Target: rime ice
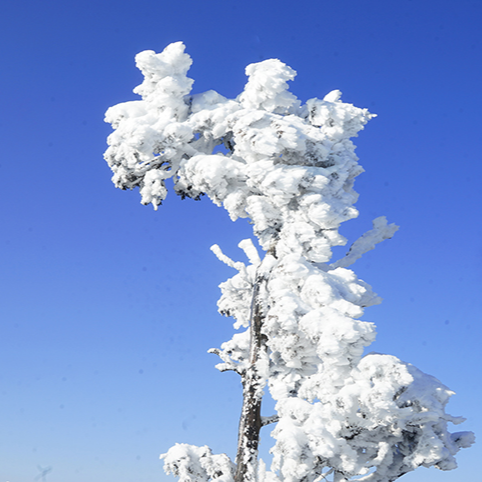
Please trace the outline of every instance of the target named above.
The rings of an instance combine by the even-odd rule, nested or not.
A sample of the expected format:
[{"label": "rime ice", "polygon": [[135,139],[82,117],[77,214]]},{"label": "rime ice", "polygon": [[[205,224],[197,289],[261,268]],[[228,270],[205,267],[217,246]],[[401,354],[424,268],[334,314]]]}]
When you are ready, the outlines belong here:
[{"label": "rime ice", "polygon": [[[432,377],[390,355],[362,353],[375,339],[375,325],[360,320],[365,307],[381,302],[368,285],[347,268],[376,244],[393,236],[397,228],[381,217],[373,221],[373,228],[355,242],[345,257],[332,262],[332,247],[347,243],[338,231],[340,224],[357,216],[354,178],[362,172],[351,140],[374,115],[341,101],[341,91],[330,92],[322,99],[309,99],[304,106],[288,89],[288,82],[294,79],[296,72],[275,58],[247,66],[248,83],[237,99],[228,99],[213,91],[191,96],[192,79],[186,77],[191,61],[181,42],[170,44],[160,55],[148,50],[137,55],[136,62],[146,79],[135,90],[143,99],[120,104],[107,110],[106,119],[114,128],[105,157],[113,172],[115,186],[125,189],[139,188],[142,203],[158,208],[167,194],[165,180],[172,177],[176,194],[197,199],[203,194],[227,210],[232,220],[249,218],[262,249],[268,253],[262,259],[249,239],[239,243],[250,263],[235,262],[226,257],[218,246],[212,248],[219,259],[238,271],[222,285],[218,311],[235,319],[235,329],[242,330],[218,349],[210,350],[221,358],[218,370],[234,370],[243,377],[244,400],[236,465],[225,455],[213,455],[209,448],[178,444],[163,455],[166,471],[179,477],[182,482],[249,482],[316,482],[321,480],[371,482],[390,482],[420,466],[449,470],[456,467],[455,453],[473,442],[472,432],[450,433],[446,425],[463,421],[445,413],[445,406],[453,392]],[[276,423],[274,430],[273,462],[270,472],[257,459],[257,438],[248,438],[267,423]],[[265,389],[275,398],[277,415],[264,420],[257,413]],[[214,153],[217,146],[224,146],[223,152]]]}]

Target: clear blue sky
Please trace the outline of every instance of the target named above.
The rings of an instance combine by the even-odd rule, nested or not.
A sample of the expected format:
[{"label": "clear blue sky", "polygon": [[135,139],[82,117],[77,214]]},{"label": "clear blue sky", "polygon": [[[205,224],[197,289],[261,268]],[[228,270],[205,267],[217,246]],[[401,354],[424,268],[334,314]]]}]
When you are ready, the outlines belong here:
[{"label": "clear blue sky", "polygon": [[[370,228],[372,218],[382,215],[401,226],[398,233],[355,264],[353,268],[386,301],[366,311],[364,319],[377,323],[379,335],[371,350],[392,354],[439,378],[457,393],[447,411],[469,418],[460,429],[473,430],[482,436],[481,400],[482,174],[480,140],[482,136],[482,2],[463,0],[384,1],[380,0],[216,1],[41,1],[3,0],[0,10],[0,115],[2,199],[0,249],[0,482],[31,482],[50,466],[45,482],[146,482],[174,480],[164,475],[158,456],[177,441],[207,446],[234,456],[240,401],[240,384],[235,374],[222,374],[213,368],[218,358],[205,352],[231,337],[231,323],[217,314],[218,284],[233,274],[208,249],[215,242],[236,260],[244,257],[236,243],[251,234],[247,223],[232,223],[224,211],[204,201],[180,201],[171,194],[158,212],[140,205],[138,193],[115,190],[102,157],[110,127],[102,121],[108,106],[137,98],[131,91],[142,79],[134,64],[134,55],[145,48],[160,51],[170,42],[183,40],[193,60],[194,93],[213,89],[230,98],[239,94],[245,82],[245,65],[272,57],[282,60],[299,72],[290,89],[303,101],[340,88],[344,100],[378,113],[356,141],[360,161],[366,172],[357,179],[360,216],[341,230],[351,241]],[[481,444],[459,454],[459,470],[450,473],[421,469],[401,479],[407,482],[456,482],[480,478]],[[262,443],[270,443],[268,429]]]}]

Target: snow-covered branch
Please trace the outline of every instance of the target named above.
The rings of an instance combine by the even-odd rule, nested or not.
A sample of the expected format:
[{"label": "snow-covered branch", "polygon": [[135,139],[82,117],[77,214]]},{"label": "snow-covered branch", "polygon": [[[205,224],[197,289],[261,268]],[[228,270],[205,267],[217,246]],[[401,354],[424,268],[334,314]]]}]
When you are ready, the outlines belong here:
[{"label": "snow-covered branch", "polygon": [[345,257],[329,265],[333,269],[340,267],[345,268],[351,265],[365,253],[375,248],[376,245],[384,240],[392,238],[395,233],[399,228],[399,226],[392,224],[388,225],[385,215],[373,220],[373,229],[367,232],[353,243]]},{"label": "snow-covered branch", "polygon": [[279,421],[279,416],[277,415],[271,415],[273,416],[265,417],[261,417],[261,421],[263,427],[264,426],[275,423]]}]

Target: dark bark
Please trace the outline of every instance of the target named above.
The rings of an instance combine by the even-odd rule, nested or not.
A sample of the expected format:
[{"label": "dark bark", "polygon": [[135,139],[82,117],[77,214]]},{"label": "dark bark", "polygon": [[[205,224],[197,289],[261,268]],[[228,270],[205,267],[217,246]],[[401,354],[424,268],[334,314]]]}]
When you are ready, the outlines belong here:
[{"label": "dark bark", "polygon": [[249,365],[242,380],[243,388],[243,403],[238,435],[238,444],[236,460],[237,466],[235,477],[235,482],[249,482],[255,480],[257,468],[259,436],[263,425],[261,415],[261,406],[264,380],[259,373],[257,362],[266,354],[266,337],[261,333],[265,314],[262,299],[268,279],[268,274],[263,272],[257,275],[253,291],[250,321],[250,354]]}]

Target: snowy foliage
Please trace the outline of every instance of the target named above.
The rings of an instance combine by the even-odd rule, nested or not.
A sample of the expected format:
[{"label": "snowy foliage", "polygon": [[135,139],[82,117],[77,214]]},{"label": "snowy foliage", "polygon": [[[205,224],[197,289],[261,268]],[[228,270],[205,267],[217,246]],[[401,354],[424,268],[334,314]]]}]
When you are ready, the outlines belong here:
[{"label": "snowy foliage", "polygon": [[[197,199],[204,194],[228,211],[231,219],[249,218],[261,246],[267,253],[262,260],[250,239],[239,243],[250,261],[248,265],[228,259],[216,245],[213,249],[217,257],[239,272],[221,285],[220,312],[235,319],[234,328],[243,330],[219,348],[210,351],[220,356],[219,370],[233,370],[241,375],[245,389],[250,379],[255,397],[261,398],[267,386],[276,404],[277,416],[265,422],[275,422],[272,471],[267,471],[263,463],[256,467],[257,451],[238,452],[238,467],[241,461],[250,466],[242,480],[315,482],[332,476],[334,481],[389,482],[420,466],[455,469],[454,454],[474,441],[471,432],[449,433],[446,424],[464,421],[445,414],[445,406],[452,392],[437,380],[392,356],[362,353],[375,340],[375,325],[359,320],[365,307],[381,302],[368,285],[347,268],[380,241],[392,237],[397,228],[383,217],[374,220],[372,229],[355,242],[345,257],[330,264],[333,247],[347,243],[338,231],[340,224],[357,216],[354,178],[364,170],[359,166],[351,140],[374,115],[341,101],[339,91],[330,92],[321,100],[314,98],[302,105],[288,89],[287,81],[293,80],[296,72],[278,60],[268,60],[247,66],[248,81],[243,92],[234,101],[212,91],[190,96],[193,81],[186,76],[192,62],[181,42],[169,45],[160,55],[150,51],[140,53],[135,59],[146,80],[134,90],[143,100],[122,103],[107,110],[106,119],[114,128],[105,157],[114,173],[115,186],[125,189],[139,187],[143,204],[152,204],[156,210],[167,194],[165,179],[172,178],[176,194]],[[209,448],[178,444],[163,455],[166,471],[179,477],[182,482],[232,481],[237,470],[226,455],[213,455]],[[253,315],[255,311],[262,314],[258,351],[253,352]]]},{"label": "snowy foliage", "polygon": [[160,457],[165,460],[165,469],[167,473],[171,473],[179,478],[180,482],[197,482],[215,480],[218,482],[231,482],[234,474],[234,465],[226,454],[213,455],[208,446],[198,447],[186,444],[177,444]]}]

